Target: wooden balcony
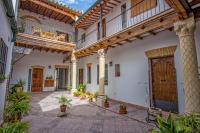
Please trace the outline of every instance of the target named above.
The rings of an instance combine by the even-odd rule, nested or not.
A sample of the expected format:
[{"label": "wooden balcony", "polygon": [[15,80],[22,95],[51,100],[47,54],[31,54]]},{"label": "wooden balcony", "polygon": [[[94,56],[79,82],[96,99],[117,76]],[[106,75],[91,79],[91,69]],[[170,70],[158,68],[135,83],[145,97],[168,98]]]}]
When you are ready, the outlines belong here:
[{"label": "wooden balcony", "polygon": [[14,45],[19,46],[27,48],[42,50],[44,50],[48,52],[48,51],[62,53],[66,53],[73,50],[75,48],[75,44],[67,42],[59,41],[54,39],[46,38],[48,37],[43,37],[27,34],[22,33],[18,33],[17,36],[16,44]]},{"label": "wooden balcony", "polygon": [[[189,12],[184,6],[184,4],[178,1],[173,2],[173,0],[168,0],[161,2],[163,0],[156,1],[152,0],[153,4],[151,4],[147,3],[150,1],[142,0],[141,2],[136,4],[129,9],[128,9],[124,12],[118,15],[113,17],[114,18],[106,22],[106,27],[108,27],[106,30],[106,37],[99,39],[101,40],[93,39],[91,40],[98,31],[98,29],[96,29],[89,33],[87,33],[86,38],[84,43],[78,43],[77,45],[77,49],[75,53],[76,57],[80,58],[96,54],[99,49],[104,49],[108,50],[108,49],[127,44],[137,39],[141,40],[145,37],[151,35],[155,35],[164,30],[173,30],[173,24],[181,19],[185,19],[189,16]],[[122,20],[124,14],[130,14],[131,12],[131,18],[129,18]],[[148,5],[149,4],[149,6],[145,6],[143,5]]]}]

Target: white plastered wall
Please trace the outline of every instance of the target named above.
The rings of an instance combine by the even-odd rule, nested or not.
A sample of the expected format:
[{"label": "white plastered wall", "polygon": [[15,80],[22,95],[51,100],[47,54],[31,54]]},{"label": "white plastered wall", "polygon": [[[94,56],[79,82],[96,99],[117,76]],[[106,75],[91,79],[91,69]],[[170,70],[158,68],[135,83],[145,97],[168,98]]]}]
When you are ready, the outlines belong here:
[{"label": "white plastered wall", "polygon": [[28,89],[28,81],[29,69],[31,69],[33,68],[31,67],[38,66],[44,67],[43,76],[43,91],[54,91],[55,89],[55,85],[54,83],[54,87],[44,87],[44,80],[45,80],[47,76],[53,76],[53,79],[55,79],[55,65],[60,65],[69,66],[69,63],[63,63],[63,61],[64,55],[62,54],[53,53],[49,52],[48,53],[44,51],[42,52],[38,51],[34,51],[29,55],[27,55],[17,62],[13,67],[13,72],[12,77],[11,84],[15,84],[18,80],[22,79],[22,80],[26,81],[25,90],[26,92]]},{"label": "white plastered wall", "polygon": [[[164,31],[154,36],[150,36],[146,37],[142,40],[136,40],[129,44],[122,45],[108,51],[106,57],[106,63],[112,62],[113,66],[109,66],[108,71],[109,71],[108,80],[108,85],[105,87],[106,93],[110,98],[130,103],[142,106],[149,107],[150,103],[149,102],[149,74],[148,59],[145,54],[145,51],[164,47],[178,45],[174,56],[175,62],[175,66],[177,75],[177,86],[179,109],[179,113],[184,113],[184,94],[182,78],[182,70],[180,58],[179,40],[174,31],[172,32],[168,31]],[[96,55],[83,58],[78,61],[78,68],[84,68],[84,82],[86,83],[88,91],[94,92],[98,90],[97,77],[97,72],[98,56]],[[87,84],[86,80],[87,78],[87,73],[86,64],[88,63],[92,63],[92,84]],[[196,43],[198,51],[197,55],[200,57],[199,42],[199,36],[200,32],[199,30],[200,26],[198,22],[196,34],[195,33],[196,39]],[[121,77],[115,77],[115,64],[120,64]]]}]

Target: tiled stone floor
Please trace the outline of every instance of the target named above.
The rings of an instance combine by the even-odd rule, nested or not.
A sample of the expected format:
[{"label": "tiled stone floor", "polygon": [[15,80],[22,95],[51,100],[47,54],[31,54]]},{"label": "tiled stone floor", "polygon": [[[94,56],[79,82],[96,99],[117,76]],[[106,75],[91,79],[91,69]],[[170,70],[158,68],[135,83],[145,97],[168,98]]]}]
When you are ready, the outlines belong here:
[{"label": "tiled stone floor", "polygon": [[[90,104],[85,100],[81,100],[70,95],[65,92],[47,92],[43,93],[31,94],[31,105],[32,107],[29,115],[24,117],[23,121],[29,122],[30,127],[29,129],[29,133],[144,133],[148,132],[148,129],[152,129],[153,127],[149,125],[139,122],[122,115],[117,114],[107,110],[105,110],[94,105]],[[62,95],[67,96],[73,100],[72,105],[73,105],[69,111],[68,117],[57,117],[59,110],[58,102],[56,98]],[[145,110],[129,109],[132,111],[131,116],[143,121],[144,121],[144,115]]]}]

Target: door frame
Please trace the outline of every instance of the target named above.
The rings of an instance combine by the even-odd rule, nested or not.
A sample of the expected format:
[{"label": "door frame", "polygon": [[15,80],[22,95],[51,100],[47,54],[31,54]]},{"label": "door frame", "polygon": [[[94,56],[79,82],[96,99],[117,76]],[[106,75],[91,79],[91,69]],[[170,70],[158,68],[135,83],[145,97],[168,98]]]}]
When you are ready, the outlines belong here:
[{"label": "door frame", "polygon": [[[33,69],[38,69],[36,68],[42,69],[43,78],[42,79],[42,90],[41,88],[40,92],[43,92],[44,86],[44,71],[45,67],[43,66],[35,65],[37,66],[31,66],[31,72],[32,70],[31,77],[34,77],[33,76]],[[32,78],[31,79],[31,90],[30,90],[32,93],[32,87],[33,81],[32,83]]]},{"label": "door frame", "polygon": [[[174,65],[175,63],[175,58],[174,54],[176,50],[177,46],[175,45],[176,46],[172,46],[160,48],[147,51],[145,53],[148,58],[148,69],[149,85],[149,101],[150,107],[154,107],[153,100],[153,95],[152,91],[153,87],[152,82],[152,67],[151,60],[153,59],[160,58],[173,57],[174,59]],[[175,68],[176,84],[176,92],[177,100],[178,110],[177,114],[179,111],[179,104],[178,93],[177,78],[176,68]]]},{"label": "door frame", "polygon": [[[153,82],[152,84],[153,79],[152,68],[152,60],[155,59],[165,58],[169,57],[173,57],[174,65],[175,63],[174,56],[164,56],[166,57],[161,57],[153,58],[149,59],[149,79],[150,83],[149,81],[150,85],[149,90],[150,88],[149,92],[150,91],[149,95],[150,93],[150,106],[153,107],[154,107],[153,100],[153,94],[152,89],[153,91],[153,84],[152,86]],[[177,104],[178,106],[178,93],[177,82],[176,67],[175,70],[175,75],[176,79],[175,77],[176,81],[176,92]],[[178,111],[179,113],[179,109],[178,107]]]},{"label": "door frame", "polygon": [[56,74],[57,74],[56,71],[56,69],[67,69],[67,77],[66,75],[67,81],[67,85],[70,85],[70,79],[71,81],[70,76],[70,72],[71,74],[70,70],[70,66],[68,65],[55,65],[54,74],[55,86],[54,84],[55,90],[55,91],[59,91],[59,89],[57,87],[57,78],[58,78]]}]

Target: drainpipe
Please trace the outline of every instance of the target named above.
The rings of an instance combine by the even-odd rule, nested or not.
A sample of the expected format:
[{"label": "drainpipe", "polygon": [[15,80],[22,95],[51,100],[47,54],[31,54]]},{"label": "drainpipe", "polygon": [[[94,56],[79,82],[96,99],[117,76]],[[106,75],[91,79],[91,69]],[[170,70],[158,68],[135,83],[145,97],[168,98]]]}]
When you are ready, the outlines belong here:
[{"label": "drainpipe", "polygon": [[11,25],[11,29],[13,33],[12,42],[15,42],[16,41],[17,27],[17,23],[15,17],[15,12],[14,12],[12,0],[3,0],[4,4],[6,8],[6,12],[8,17],[9,17]]}]

